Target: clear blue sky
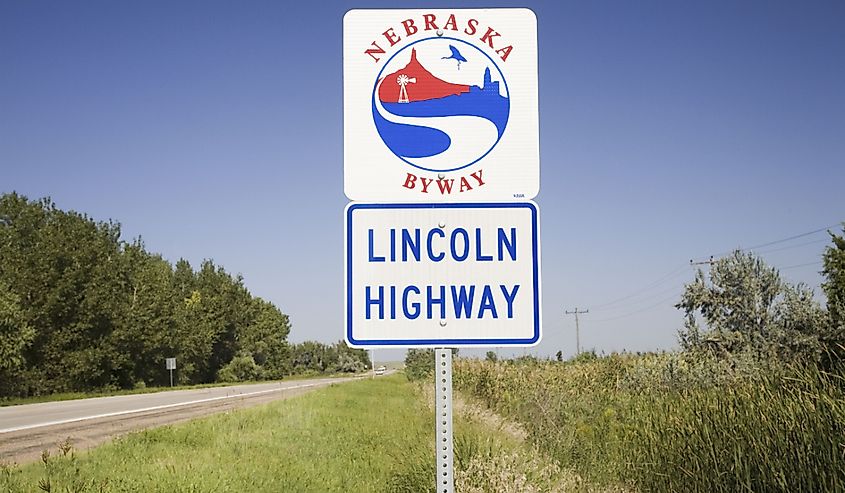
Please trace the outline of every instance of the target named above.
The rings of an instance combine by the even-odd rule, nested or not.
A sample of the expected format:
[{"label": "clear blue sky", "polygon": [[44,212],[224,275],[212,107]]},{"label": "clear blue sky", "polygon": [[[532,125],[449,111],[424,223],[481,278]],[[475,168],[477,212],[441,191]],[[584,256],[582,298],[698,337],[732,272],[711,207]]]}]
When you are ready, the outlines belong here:
[{"label": "clear blue sky", "polygon": [[[452,7],[527,6],[537,12],[540,50],[541,211],[545,338],[534,354],[574,353],[574,322],[563,309],[590,308],[581,321],[582,345],[606,351],[672,348],[683,317],[671,306],[693,273],[688,260],[793,236],[845,221],[845,2],[757,2],[593,1],[514,4],[454,2]],[[206,257],[243,276],[251,292],[274,302],[293,319],[292,341],[342,339],[343,280],[342,93],[342,15],[352,7],[403,7],[405,2],[107,2],[3,1],[0,5],[0,192],[17,191],[32,198],[51,196],[59,207],[122,223],[125,240],[142,235],[148,248],[174,261],[183,256],[196,266]],[[825,245],[823,232],[759,249],[789,280],[819,287],[820,256]],[[408,7],[444,6],[421,1]]]}]

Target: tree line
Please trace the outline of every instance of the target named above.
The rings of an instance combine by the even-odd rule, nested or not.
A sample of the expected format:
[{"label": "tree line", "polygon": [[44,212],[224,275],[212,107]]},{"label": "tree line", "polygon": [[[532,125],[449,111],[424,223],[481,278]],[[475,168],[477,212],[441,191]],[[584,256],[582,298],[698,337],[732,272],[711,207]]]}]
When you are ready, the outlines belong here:
[{"label": "tree line", "polygon": [[233,275],[209,259],[195,269],[183,258],[174,264],[146,249],[142,240],[122,241],[119,222],[96,221],[86,215],[57,208],[50,199],[30,200],[16,193],[0,194],[0,397],[25,396],[50,393],[169,384],[169,374],[165,367],[165,357],[176,357],[178,366],[175,376],[179,384],[282,378],[293,373],[354,372],[370,366],[365,351],[349,349],[342,341],[331,345],[314,342],[291,345],[286,341],[291,329],[289,317],[268,301],[251,295],[240,275]]}]

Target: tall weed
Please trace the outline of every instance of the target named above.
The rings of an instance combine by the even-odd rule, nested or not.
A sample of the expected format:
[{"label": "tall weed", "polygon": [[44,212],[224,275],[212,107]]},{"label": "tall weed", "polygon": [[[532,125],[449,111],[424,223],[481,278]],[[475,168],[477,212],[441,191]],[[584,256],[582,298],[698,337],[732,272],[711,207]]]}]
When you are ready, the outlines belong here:
[{"label": "tall weed", "polygon": [[506,362],[456,361],[455,387],[478,397],[493,409],[522,423],[532,441],[565,467],[572,468],[588,480],[608,484],[624,484],[646,491],[845,491],[845,386],[841,377],[810,368],[762,367],[750,357],[729,362],[701,354],[618,355],[573,363],[538,361]]}]

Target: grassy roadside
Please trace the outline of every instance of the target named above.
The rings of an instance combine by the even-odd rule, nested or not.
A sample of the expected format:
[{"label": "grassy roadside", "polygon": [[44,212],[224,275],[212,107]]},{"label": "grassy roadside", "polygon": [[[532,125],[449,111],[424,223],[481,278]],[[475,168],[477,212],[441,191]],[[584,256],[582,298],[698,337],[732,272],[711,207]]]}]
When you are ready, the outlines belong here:
[{"label": "grassy roadside", "polygon": [[[296,398],[236,412],[218,415],[179,425],[136,433],[85,453],[58,448],[40,462],[23,467],[0,466],[0,491],[142,492],[294,491],[299,492],[433,492],[434,465],[433,450],[433,414],[423,395],[400,374],[328,387]],[[518,440],[475,419],[456,420],[456,474],[462,493],[559,491],[560,470],[538,458]]]},{"label": "grassy roadside", "polygon": [[814,367],[796,367],[764,372],[742,367],[741,363],[672,354],[618,355],[561,363],[549,361],[491,362],[461,359],[456,362],[455,388],[480,400],[483,404],[523,426],[530,442],[592,483],[656,492],[820,491],[845,491],[845,382],[842,375],[826,373]]},{"label": "grassy roadside", "polygon": [[[20,398],[0,399],[0,407],[4,407],[49,402],[54,402],[92,398],[153,393],[180,390],[186,390],[235,386],[279,382],[276,380],[265,380],[261,381],[225,382],[192,385],[153,387],[142,387],[134,389],[128,389],[87,392],[70,392]],[[283,381],[294,381],[318,378],[339,378],[350,377],[349,373],[335,374],[303,374],[286,377]]]}]

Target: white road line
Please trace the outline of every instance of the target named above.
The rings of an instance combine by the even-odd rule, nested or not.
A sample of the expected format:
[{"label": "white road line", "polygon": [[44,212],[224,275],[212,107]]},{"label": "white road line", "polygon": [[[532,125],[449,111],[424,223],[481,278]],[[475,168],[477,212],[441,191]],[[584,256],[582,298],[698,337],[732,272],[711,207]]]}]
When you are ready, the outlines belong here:
[{"label": "white road line", "polygon": [[253,392],[208,398],[178,403],[149,407],[140,409],[121,411],[90,416],[81,417],[35,424],[3,429],[0,429],[0,434],[26,430],[35,428],[65,424],[95,419],[111,417],[158,410],[214,401],[248,396],[294,389],[312,387],[320,384],[316,383],[287,387],[283,387]]}]

